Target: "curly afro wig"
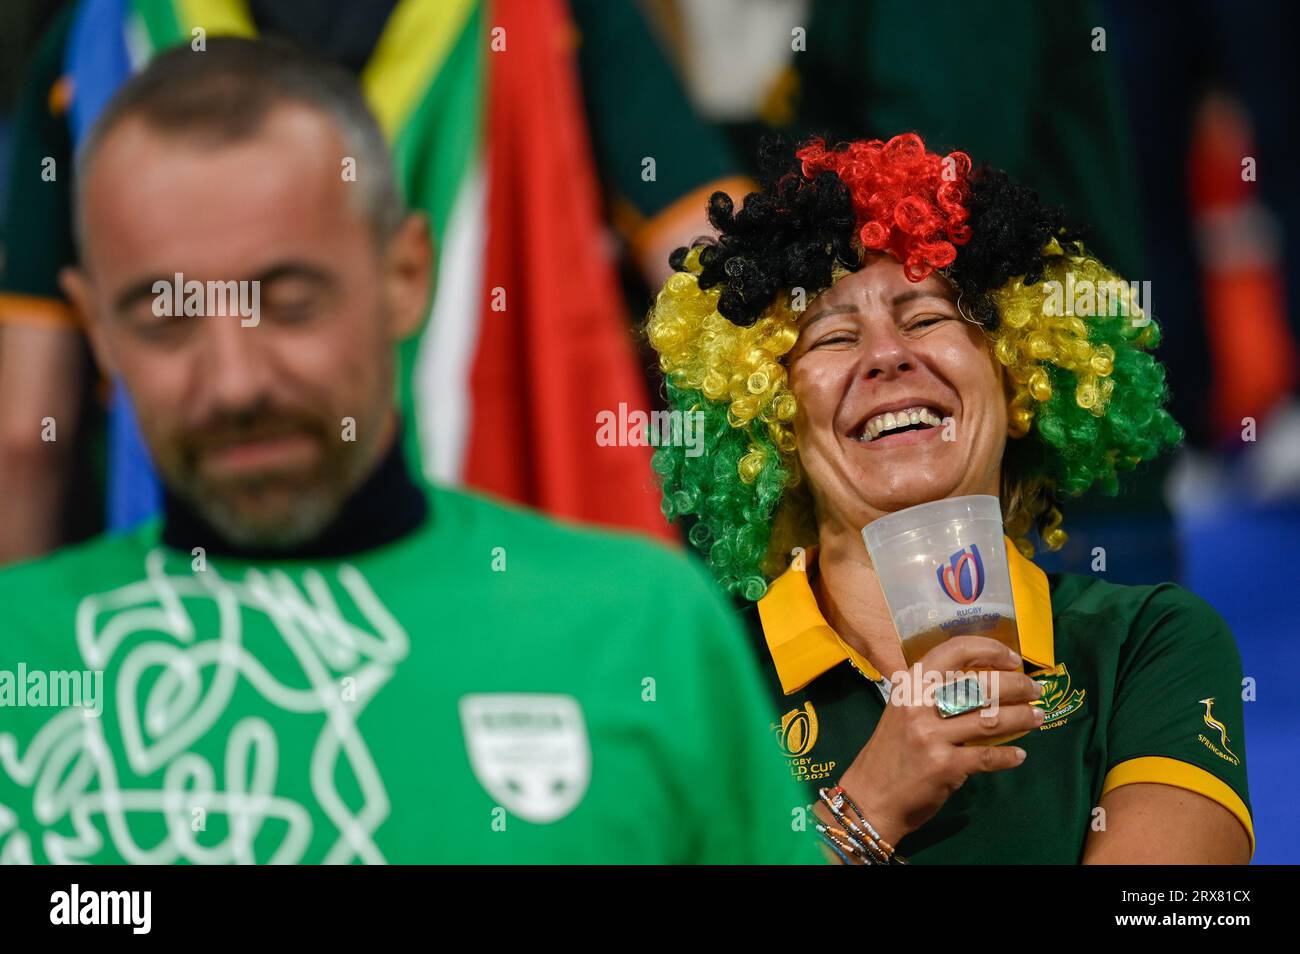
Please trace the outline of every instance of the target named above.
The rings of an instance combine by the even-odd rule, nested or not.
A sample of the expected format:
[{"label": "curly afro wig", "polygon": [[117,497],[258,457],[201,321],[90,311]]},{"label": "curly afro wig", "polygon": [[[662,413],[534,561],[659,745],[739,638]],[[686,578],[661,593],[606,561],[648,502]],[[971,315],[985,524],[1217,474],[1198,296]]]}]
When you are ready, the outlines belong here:
[{"label": "curly afro wig", "polygon": [[[816,542],[816,520],[796,450],[794,424],[796,406],[784,359],[798,340],[796,302],[805,302],[861,266],[868,251],[888,253],[902,265],[908,280],[919,282],[937,270],[958,288],[964,316],[981,326],[1011,385],[1001,498],[1007,531],[1025,555],[1033,555],[1032,532],[1051,550],[1064,545],[1061,504],[1095,486],[1114,495],[1119,473],[1179,442],[1183,432],[1163,408],[1166,392],[1163,367],[1149,354],[1160,334],[1121,279],[1085,250],[1082,234],[1068,225],[1061,210],[1043,206],[1034,191],[985,166],[975,170],[966,153],[931,154],[916,133],[885,140],[853,141],[832,147],[816,139],[795,148],[771,139],[760,148],[761,189],[747,196],[738,212],[725,192],[711,196],[708,215],[719,236],[673,253],[673,274],[658,294],[646,326],[650,343],[658,353],[671,407],[704,418],[705,452],[692,457],[682,447],[663,446],[654,455],[667,518],[696,517],[689,536],[726,590],[751,600],[760,599],[794,547]],[[1089,318],[1053,307],[1045,283],[1085,280],[1113,292]]]}]

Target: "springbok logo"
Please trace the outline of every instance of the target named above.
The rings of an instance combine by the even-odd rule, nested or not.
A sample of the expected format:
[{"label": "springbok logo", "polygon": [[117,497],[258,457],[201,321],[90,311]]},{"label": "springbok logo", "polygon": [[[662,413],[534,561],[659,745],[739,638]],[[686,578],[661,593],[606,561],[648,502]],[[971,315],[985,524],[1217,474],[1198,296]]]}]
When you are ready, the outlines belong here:
[{"label": "springbok logo", "polygon": [[1073,688],[1071,676],[1065,663],[1061,662],[1051,669],[1036,673],[1032,678],[1043,686],[1044,691],[1042,697],[1031,704],[1042,708],[1046,714],[1041,730],[1064,722],[1067,717],[1080,709],[1086,697],[1086,690]]},{"label": "springbok logo", "polygon": [[974,603],[982,593],[985,580],[983,563],[977,545],[971,544],[968,548],[964,548],[951,555],[947,563],[936,568],[937,579],[944,593],[956,603],[967,605]]},{"label": "springbok logo", "polygon": [[1231,750],[1228,745],[1228,737],[1225,725],[1213,716],[1212,707],[1215,701],[1215,697],[1210,697],[1198,701],[1205,706],[1205,712],[1203,718],[1206,725],[1219,733],[1222,747],[1229,757],[1233,764],[1239,764],[1239,759]]}]

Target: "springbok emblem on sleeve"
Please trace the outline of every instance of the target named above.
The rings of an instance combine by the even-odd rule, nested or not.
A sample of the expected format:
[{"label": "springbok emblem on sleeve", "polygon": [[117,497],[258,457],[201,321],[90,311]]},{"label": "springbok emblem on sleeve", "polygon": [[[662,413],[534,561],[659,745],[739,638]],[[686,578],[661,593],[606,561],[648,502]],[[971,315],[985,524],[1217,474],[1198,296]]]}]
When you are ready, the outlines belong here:
[{"label": "springbok emblem on sleeve", "polygon": [[1228,746],[1228,738],[1226,726],[1212,715],[1212,707],[1215,701],[1215,697],[1210,697],[1198,701],[1205,705],[1204,723],[1219,733],[1222,746],[1234,760],[1238,759]]}]

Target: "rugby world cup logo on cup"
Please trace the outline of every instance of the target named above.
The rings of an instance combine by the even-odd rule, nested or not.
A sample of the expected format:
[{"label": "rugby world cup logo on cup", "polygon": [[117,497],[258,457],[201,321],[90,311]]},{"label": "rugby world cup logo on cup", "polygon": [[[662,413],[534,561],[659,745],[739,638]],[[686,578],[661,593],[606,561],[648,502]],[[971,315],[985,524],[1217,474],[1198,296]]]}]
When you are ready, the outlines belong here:
[{"label": "rugby world cup logo on cup", "polygon": [[952,554],[946,563],[936,568],[936,575],[941,588],[948,597],[958,604],[967,605],[974,603],[980,596],[984,588],[985,578],[984,566],[977,545],[971,544],[968,548],[964,548]]}]

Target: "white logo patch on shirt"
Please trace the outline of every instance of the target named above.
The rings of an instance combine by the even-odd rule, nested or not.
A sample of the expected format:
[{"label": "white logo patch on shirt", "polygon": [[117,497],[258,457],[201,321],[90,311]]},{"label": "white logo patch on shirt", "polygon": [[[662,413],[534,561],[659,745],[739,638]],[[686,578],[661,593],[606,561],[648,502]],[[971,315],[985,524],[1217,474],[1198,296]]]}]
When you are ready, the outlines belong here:
[{"label": "white logo patch on shirt", "polygon": [[515,816],[536,824],[549,824],[564,818],[579,804],[587,791],[591,773],[591,750],[581,706],[572,696],[559,694],[505,693],[497,694],[471,694],[461,697],[459,709],[469,759],[475,775],[488,794]]}]

